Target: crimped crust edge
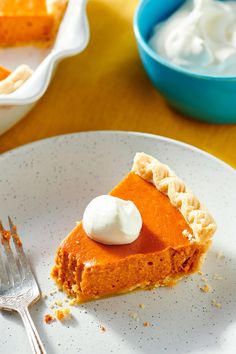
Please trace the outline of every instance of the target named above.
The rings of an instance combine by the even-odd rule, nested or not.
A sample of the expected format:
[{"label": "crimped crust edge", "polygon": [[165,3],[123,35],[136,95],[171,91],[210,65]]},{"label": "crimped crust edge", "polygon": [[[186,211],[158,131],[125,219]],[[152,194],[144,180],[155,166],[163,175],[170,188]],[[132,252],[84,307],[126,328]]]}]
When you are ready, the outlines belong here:
[{"label": "crimped crust edge", "polygon": [[167,195],[172,205],[176,207],[181,213],[193,232],[193,235],[185,234],[191,241],[202,243],[205,243],[211,239],[216,230],[216,224],[212,216],[206,208],[178,176],[170,168],[153,157],[142,152],[143,153],[136,153],[133,164],[132,171],[147,181],[151,183],[161,192]]}]

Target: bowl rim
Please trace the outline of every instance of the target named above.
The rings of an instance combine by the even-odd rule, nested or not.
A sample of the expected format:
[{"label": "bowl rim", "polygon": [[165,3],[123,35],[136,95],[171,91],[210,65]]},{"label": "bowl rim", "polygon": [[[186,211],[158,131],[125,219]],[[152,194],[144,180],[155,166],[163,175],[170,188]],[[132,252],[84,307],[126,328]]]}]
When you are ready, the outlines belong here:
[{"label": "bowl rim", "polygon": [[143,37],[139,29],[138,20],[141,15],[143,10],[146,5],[152,1],[156,1],[154,0],[140,0],[139,3],[136,8],[133,19],[133,25],[134,33],[138,43],[142,48],[151,58],[165,66],[173,70],[178,72],[192,77],[206,80],[221,81],[236,81],[236,74],[234,75],[227,75],[223,76],[215,75],[210,75],[198,73],[184,68],[174,64],[164,58],[160,56],[149,46],[147,42]]},{"label": "bowl rim", "polygon": [[14,92],[9,95],[0,95],[0,107],[5,106],[11,106],[9,105],[20,106],[27,105],[36,103],[45,93],[50,83],[53,74],[53,70],[56,64],[61,60],[78,54],[83,51],[86,47],[89,41],[90,35],[88,18],[86,12],[87,0],[81,0],[81,18],[84,24],[84,28],[83,39],[80,44],[69,49],[59,50],[49,53],[38,66],[35,71],[36,71],[43,66],[47,66],[48,70],[47,74],[44,79],[44,81],[41,87],[40,86],[34,95],[29,92],[27,96],[21,97],[14,97]]}]

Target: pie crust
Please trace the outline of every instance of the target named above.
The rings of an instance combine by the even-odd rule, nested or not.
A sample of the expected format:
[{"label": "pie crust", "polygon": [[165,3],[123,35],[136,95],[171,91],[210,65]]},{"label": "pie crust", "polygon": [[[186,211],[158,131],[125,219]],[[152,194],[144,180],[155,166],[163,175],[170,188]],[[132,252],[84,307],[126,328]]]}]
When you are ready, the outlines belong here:
[{"label": "pie crust", "polygon": [[13,92],[19,88],[32,74],[34,72],[26,65],[21,65],[18,67],[4,79],[0,81],[0,94],[9,94]]}]

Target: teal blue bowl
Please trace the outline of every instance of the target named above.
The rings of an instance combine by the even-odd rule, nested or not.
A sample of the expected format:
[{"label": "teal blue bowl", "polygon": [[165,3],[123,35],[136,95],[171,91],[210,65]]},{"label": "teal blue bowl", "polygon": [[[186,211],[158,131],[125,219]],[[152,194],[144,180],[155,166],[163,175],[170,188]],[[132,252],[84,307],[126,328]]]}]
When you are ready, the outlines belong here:
[{"label": "teal blue bowl", "polygon": [[187,115],[205,122],[216,123],[236,123],[236,76],[217,76],[198,74],[177,66],[173,64],[156,54],[150,47],[148,43],[153,27],[158,23],[169,17],[184,1],[182,0],[141,0],[138,6],[134,18],[134,30],[141,59],[148,76],[154,85],[165,97],[171,106]]}]

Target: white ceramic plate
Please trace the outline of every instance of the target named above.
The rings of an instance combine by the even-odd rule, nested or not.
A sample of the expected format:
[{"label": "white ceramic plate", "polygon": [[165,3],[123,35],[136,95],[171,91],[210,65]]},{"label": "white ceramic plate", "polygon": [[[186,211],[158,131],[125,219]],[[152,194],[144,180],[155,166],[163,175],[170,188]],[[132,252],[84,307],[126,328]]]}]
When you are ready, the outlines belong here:
[{"label": "white ceramic plate", "polygon": [[[213,289],[213,293],[202,293],[199,289],[199,284],[204,284],[198,274],[181,282],[174,288],[162,288],[149,291],[141,291],[88,303],[72,309],[73,319],[63,324],[58,322],[47,325],[43,322],[44,314],[52,312],[47,306],[52,300],[52,296],[32,307],[31,312],[49,354],[104,353],[211,353],[234,353],[236,346],[236,245],[235,229],[236,223],[236,172],[221,161],[193,147],[168,139],[150,135],[115,132],[92,132],[63,136],[41,141],[4,154],[0,158],[0,214],[5,224],[8,213],[15,218],[26,249],[30,251],[30,258],[42,290],[47,292],[55,287],[49,276],[56,250],[60,242],[81,217],[85,206],[93,197],[107,192],[129,171],[135,151],[143,151],[152,154],[171,166],[188,184],[206,204],[216,218],[218,229],[212,249],[208,255],[203,271]],[[0,317],[0,353],[31,353],[25,332],[20,319],[16,314],[2,313]],[[212,298],[223,305],[219,310],[211,305]],[[218,251],[224,251],[225,259],[217,259]],[[138,313],[139,321],[132,319],[129,313]],[[223,280],[214,280],[213,276],[217,273]],[[53,298],[64,298],[63,293],[58,293]],[[143,327],[144,320],[150,322],[150,327]],[[106,326],[106,332],[101,332],[100,325]],[[138,308],[141,303],[145,304],[145,309]]]},{"label": "white ceramic plate", "polygon": [[23,117],[44,94],[52,78],[57,65],[61,60],[67,57],[79,54],[83,51],[87,44],[89,39],[89,30],[86,12],[87,0],[69,0],[68,5],[55,40],[50,48],[39,48],[32,46],[5,48],[0,48],[0,63],[10,69],[14,69],[21,64],[28,64],[34,71],[33,75],[16,91],[8,95],[0,95],[0,135]]}]

